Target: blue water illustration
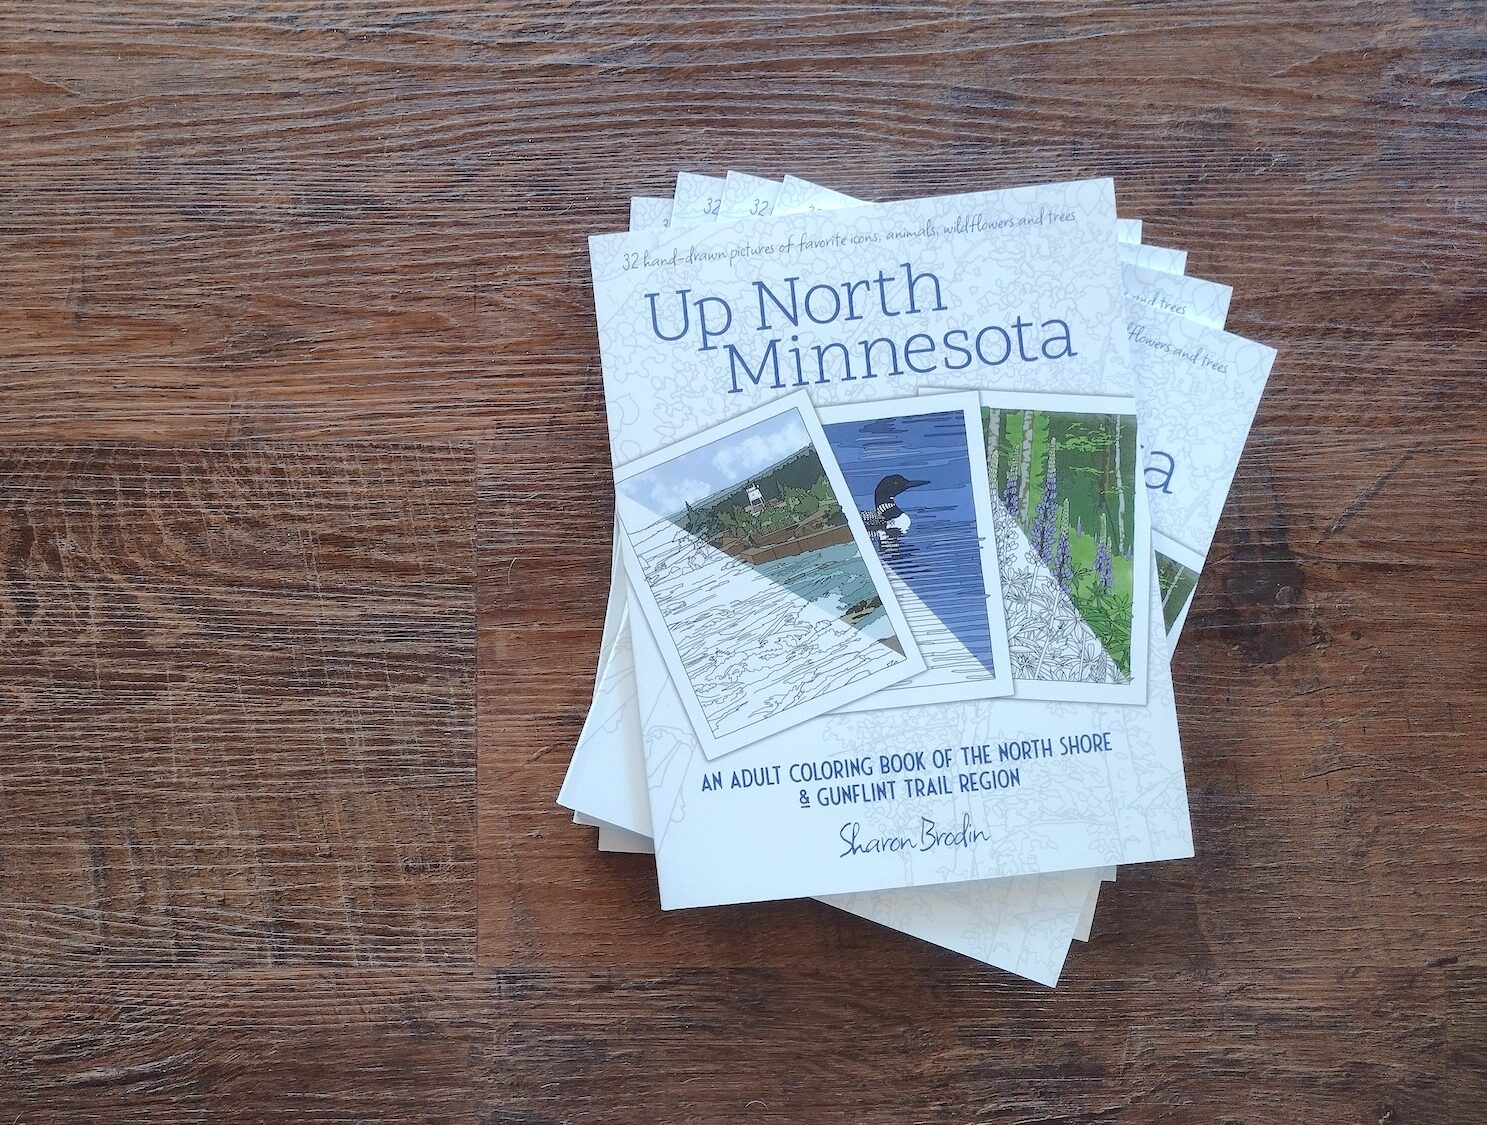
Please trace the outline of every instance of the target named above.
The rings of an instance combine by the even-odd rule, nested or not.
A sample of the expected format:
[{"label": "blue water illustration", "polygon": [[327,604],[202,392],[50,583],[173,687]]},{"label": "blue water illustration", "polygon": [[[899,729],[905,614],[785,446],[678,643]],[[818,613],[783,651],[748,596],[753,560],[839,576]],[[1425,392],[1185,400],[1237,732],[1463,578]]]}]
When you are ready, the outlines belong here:
[{"label": "blue water illustration", "polygon": [[[827,424],[824,430],[859,510],[871,516],[882,514],[897,522],[873,537],[883,563],[919,599],[939,623],[983,666],[985,674],[995,674],[990,628],[964,418],[961,410],[929,414]],[[879,487],[896,475],[911,485],[893,496],[897,509],[883,509],[880,498],[894,486]],[[911,620],[910,627],[933,668],[936,664],[933,640]],[[907,531],[898,531],[907,516]],[[981,674],[979,669],[966,669],[967,674]]]},{"label": "blue water illustration", "polygon": [[[854,542],[828,547],[756,565],[759,572],[809,602],[837,615],[869,599],[878,600],[878,592]],[[891,635],[891,626],[887,621],[885,610],[880,601],[869,614],[853,619],[857,628],[871,636]]]},{"label": "blue water illustration", "polygon": [[891,623],[879,609],[885,635],[878,636],[843,619],[843,611],[877,594],[853,542],[758,565],[730,556],[664,519],[630,535],[639,562],[662,618],[656,637],[669,636],[699,706],[715,736],[742,731],[758,720],[779,716],[834,691],[905,663],[901,649],[883,641],[892,636]]}]

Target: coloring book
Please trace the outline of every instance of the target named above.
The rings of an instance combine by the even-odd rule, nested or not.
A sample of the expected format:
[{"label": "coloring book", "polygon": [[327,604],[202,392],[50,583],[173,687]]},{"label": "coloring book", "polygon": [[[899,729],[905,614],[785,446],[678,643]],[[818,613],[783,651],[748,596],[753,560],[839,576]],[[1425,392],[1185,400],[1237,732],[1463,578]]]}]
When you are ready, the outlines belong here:
[{"label": "coloring book", "polygon": [[[1106,499],[1103,524],[1086,496],[1057,489],[1033,503],[1028,561],[1076,604],[1103,681],[1071,699],[994,698],[855,712],[834,711],[710,748],[656,628],[665,623],[655,598],[641,598],[649,630],[637,630],[634,657],[638,695],[655,703],[641,717],[663,905],[682,906],[952,882],[1190,855],[1191,847],[1159,596],[1121,563],[1150,526],[1143,493]],[[1068,396],[1129,399],[1133,394],[1110,183],[1094,181],[754,221],[600,237],[591,242],[601,347],[618,480],[631,479],[686,444],[794,394],[822,409],[905,397],[947,379],[993,391],[1056,395],[1066,419],[1033,419],[1043,489],[1063,464],[1074,478],[1105,476],[1100,488],[1128,488],[1126,447],[1140,436],[1090,419]],[[788,496],[804,516],[784,531],[797,556],[808,552],[811,517],[824,526],[841,510],[863,569],[872,572],[855,526],[877,510],[833,485],[831,500],[802,480],[773,494],[724,504],[729,519],[757,507],[721,555],[770,561],[767,524]],[[834,575],[818,597],[797,583],[798,601],[850,627],[864,643],[914,658],[913,631],[858,628],[853,616],[890,618],[902,592],[873,583],[871,595],[844,602],[845,583]],[[1130,629],[1095,627],[1099,600],[1127,605]],[[626,571],[633,588],[656,589],[630,544]],[[650,512],[700,543],[721,532],[708,523],[701,538],[674,522],[679,510]],[[792,699],[788,683],[771,697]]]}]

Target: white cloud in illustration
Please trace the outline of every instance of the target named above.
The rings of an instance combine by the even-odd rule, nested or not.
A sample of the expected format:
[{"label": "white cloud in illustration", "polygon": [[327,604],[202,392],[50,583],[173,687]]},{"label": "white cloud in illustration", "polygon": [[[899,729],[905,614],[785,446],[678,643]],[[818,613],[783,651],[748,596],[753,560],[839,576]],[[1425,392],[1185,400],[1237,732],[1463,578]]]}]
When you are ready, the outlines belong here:
[{"label": "white cloud in illustration", "polygon": [[721,491],[735,487],[813,443],[799,414],[794,411],[765,420],[738,432],[672,458],[621,483],[622,494],[662,519],[682,511],[688,503],[694,504]]},{"label": "white cloud in illustration", "polygon": [[713,457],[714,467],[723,477],[740,481],[749,476],[757,473],[811,444],[808,434],[798,415],[792,414],[781,416],[777,425],[753,428],[720,445]]},{"label": "white cloud in illustration", "polygon": [[715,490],[708,482],[692,478],[677,480],[657,480],[651,484],[648,508],[659,515],[668,516],[680,511],[689,503],[695,503],[712,494]]}]

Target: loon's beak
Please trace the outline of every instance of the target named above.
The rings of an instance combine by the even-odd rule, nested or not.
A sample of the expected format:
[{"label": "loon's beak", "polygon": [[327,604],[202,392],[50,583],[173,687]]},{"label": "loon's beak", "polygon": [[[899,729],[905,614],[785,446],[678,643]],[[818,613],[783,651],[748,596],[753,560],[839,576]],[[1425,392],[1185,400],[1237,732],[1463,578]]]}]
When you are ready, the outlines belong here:
[{"label": "loon's beak", "polygon": [[908,480],[904,486],[905,489],[917,487],[926,485],[931,482],[926,480]]}]

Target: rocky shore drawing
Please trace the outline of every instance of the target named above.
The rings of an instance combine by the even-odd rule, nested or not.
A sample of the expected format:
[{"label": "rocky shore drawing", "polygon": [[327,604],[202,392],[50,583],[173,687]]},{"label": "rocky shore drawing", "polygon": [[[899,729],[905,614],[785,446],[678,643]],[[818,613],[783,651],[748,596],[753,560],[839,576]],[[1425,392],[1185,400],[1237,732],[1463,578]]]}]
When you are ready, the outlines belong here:
[{"label": "rocky shore drawing", "polygon": [[[840,616],[851,625],[867,630],[883,619],[883,605],[861,563],[846,516],[816,451],[802,429],[798,436],[805,444],[702,497],[685,500],[681,508],[665,515],[671,523],[707,545],[756,568],[793,559],[798,564],[767,568],[768,575],[814,603],[840,602]],[[867,595],[844,602],[842,593],[866,588]]]},{"label": "rocky shore drawing", "polygon": [[924,667],[916,652],[911,662],[884,600],[893,601],[886,577],[869,569],[842,502],[818,447],[798,414],[788,411],[703,444],[621,482],[627,532],[662,621],[713,735],[731,735],[901,666],[909,673]]}]

